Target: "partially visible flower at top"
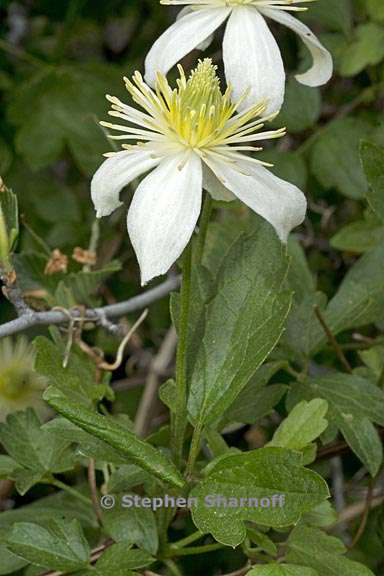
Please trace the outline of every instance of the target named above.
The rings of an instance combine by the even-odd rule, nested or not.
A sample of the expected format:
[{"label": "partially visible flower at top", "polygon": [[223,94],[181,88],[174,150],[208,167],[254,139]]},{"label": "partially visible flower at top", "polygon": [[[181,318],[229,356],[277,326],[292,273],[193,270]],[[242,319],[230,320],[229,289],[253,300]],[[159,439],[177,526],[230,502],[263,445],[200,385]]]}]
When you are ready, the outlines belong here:
[{"label": "partially visible flower at top", "polygon": [[155,86],[157,71],[165,74],[188,53],[195,48],[204,48],[208,46],[215,30],[228,18],[223,41],[223,58],[227,83],[233,85],[233,96],[235,101],[239,99],[247,88],[251,88],[248,96],[242,103],[242,109],[268,98],[267,114],[279,111],[284,100],[285,82],[285,71],[279,48],[264,18],[269,18],[287,26],[297,33],[310,51],[313,59],[313,67],[305,73],[297,75],[296,79],[303,84],[314,87],[325,84],[331,77],[333,68],[332,57],[307,26],[288,12],[307,10],[299,4],[314,0],[161,0],[161,4],[186,5],[176,22],[166,30],[154,44],[147,56],[145,79],[150,86]]},{"label": "partially visible flower at top", "polygon": [[0,341],[0,422],[4,421],[9,414],[16,411],[20,411],[30,407],[34,408],[40,416],[44,416],[50,412],[42,398],[42,392],[46,385],[45,379],[34,370],[35,354],[33,348],[23,336],[14,343],[10,338],[5,338]]},{"label": "partially visible flower at top", "polygon": [[178,88],[172,90],[164,76],[159,73],[155,91],[147,86],[137,71],[132,82],[125,78],[126,86],[134,101],[143,108],[143,112],[123,103],[115,97],[107,96],[112,105],[111,116],[120,118],[131,124],[127,126],[101,122],[105,126],[123,133],[110,138],[136,141],[135,145],[123,144],[123,151],[106,154],[107,159],[94,175],[91,185],[91,193],[98,217],[109,215],[120,205],[119,194],[122,188],[141,174],[152,170],[137,187],[128,214],[128,231],[140,265],[142,284],[166,272],[181,254],[192,236],[200,213],[203,187],[215,198],[229,201],[237,197],[272,224],[284,242],[290,230],[302,222],[306,211],[305,197],[296,187],[278,178],[263,167],[264,163],[243,153],[261,150],[252,144],[263,139],[280,137],[285,133],[284,129],[262,132],[258,132],[270,117],[258,118],[265,108],[264,104],[255,105],[237,115],[236,110],[242,100],[231,105],[231,90],[221,93],[219,79],[210,59],[200,62],[187,81],[181,66]]}]

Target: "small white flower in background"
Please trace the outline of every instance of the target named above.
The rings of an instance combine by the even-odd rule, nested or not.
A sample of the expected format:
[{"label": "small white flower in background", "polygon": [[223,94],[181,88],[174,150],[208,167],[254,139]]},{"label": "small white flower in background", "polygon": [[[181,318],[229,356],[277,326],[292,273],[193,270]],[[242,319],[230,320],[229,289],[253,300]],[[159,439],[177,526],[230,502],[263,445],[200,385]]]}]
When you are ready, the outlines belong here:
[{"label": "small white flower in background", "polygon": [[107,96],[112,105],[110,115],[126,121],[132,125],[118,125],[102,122],[102,125],[123,133],[110,138],[136,141],[135,145],[123,144],[124,151],[106,154],[107,159],[94,175],[91,185],[91,193],[98,217],[107,216],[120,205],[119,193],[123,187],[140,175],[151,170],[136,189],[128,214],[128,231],[140,265],[143,285],[154,277],[167,272],[183,251],[192,236],[200,213],[203,187],[215,198],[231,200],[237,197],[272,224],[280,238],[285,241],[290,230],[302,222],[306,211],[306,200],[301,191],[291,184],[276,177],[265,168],[262,162],[243,153],[261,150],[252,142],[284,135],[284,129],[258,133],[268,118],[259,118],[265,108],[264,104],[255,105],[238,114],[236,110],[242,100],[231,105],[231,90],[221,93],[219,80],[211,60],[207,59],[198,65],[187,80],[181,67],[177,89],[172,90],[164,76],[159,73],[155,92],[144,82],[139,72],[134,73],[133,82],[125,78],[126,86],[134,101],[143,108],[143,112],[123,103],[115,97]]},{"label": "small white flower in background", "polygon": [[35,354],[32,347],[25,338],[18,339],[15,343],[9,338],[5,338],[0,341],[0,422],[3,422],[10,413],[23,410],[29,407],[33,407],[41,417],[45,417],[49,413],[49,409],[42,399],[42,393],[46,385],[45,379],[34,370]]},{"label": "small white flower in background", "polygon": [[187,5],[181,12],[177,21],[155,42],[146,59],[146,70],[145,79],[149,85],[154,86],[157,72],[165,74],[179,61],[194,48],[205,48],[210,42],[213,32],[228,19],[223,40],[223,58],[227,83],[233,85],[233,97],[236,102],[250,86],[250,92],[242,104],[243,108],[268,98],[267,114],[279,111],[284,100],[285,80],[284,67],[279,48],[264,18],[270,18],[290,28],[299,35],[311,53],[313,60],[313,67],[305,73],[297,75],[296,79],[303,84],[314,87],[325,84],[331,77],[333,68],[331,56],[307,26],[288,13],[307,9],[297,5],[314,0],[162,0],[161,4]]}]

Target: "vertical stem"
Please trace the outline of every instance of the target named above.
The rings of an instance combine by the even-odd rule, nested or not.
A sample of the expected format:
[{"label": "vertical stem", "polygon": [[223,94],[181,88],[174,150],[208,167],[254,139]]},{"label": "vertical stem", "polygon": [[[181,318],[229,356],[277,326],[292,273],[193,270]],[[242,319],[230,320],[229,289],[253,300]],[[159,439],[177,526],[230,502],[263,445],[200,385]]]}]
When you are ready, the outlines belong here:
[{"label": "vertical stem", "polygon": [[210,194],[206,191],[205,196],[204,203],[199,225],[199,232],[197,241],[196,252],[196,259],[199,263],[202,258],[204,249],[207,232],[211,214],[212,213],[213,205],[212,200]]},{"label": "vertical stem", "polygon": [[187,389],[186,366],[186,356],[189,310],[191,283],[191,272],[192,244],[191,241],[183,253],[182,276],[182,282],[180,296],[180,307],[177,356],[176,363],[176,411],[172,418],[172,444],[175,462],[180,466],[182,455],[183,444],[187,422]]},{"label": "vertical stem", "polygon": [[201,445],[202,427],[199,425],[197,425],[194,430],[192,438],[188,460],[186,470],[186,474],[187,478],[190,478],[193,472],[194,466],[197,458],[200,451]]}]

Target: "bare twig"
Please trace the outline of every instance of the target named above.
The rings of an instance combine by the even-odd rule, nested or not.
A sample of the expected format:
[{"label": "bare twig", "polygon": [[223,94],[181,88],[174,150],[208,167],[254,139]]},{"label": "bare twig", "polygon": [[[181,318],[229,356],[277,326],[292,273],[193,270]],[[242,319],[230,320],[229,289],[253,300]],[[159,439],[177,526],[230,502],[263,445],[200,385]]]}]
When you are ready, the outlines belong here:
[{"label": "bare twig", "polygon": [[[358,517],[363,514],[366,508],[366,499],[365,501],[359,502],[345,508],[340,514],[337,521],[337,525],[340,522],[348,522]],[[384,496],[378,496],[371,499],[369,510],[371,510],[382,505],[384,502]]]},{"label": "bare twig", "polygon": [[356,533],[349,547],[350,549],[354,548],[361,538],[365,530],[367,524],[369,513],[370,512],[373,498],[374,485],[374,481],[372,478],[368,486],[367,494],[366,499],[364,503],[364,507],[360,524]]},{"label": "bare twig", "polygon": [[135,422],[135,433],[140,436],[145,436],[149,429],[153,407],[155,401],[157,397],[157,392],[159,384],[159,379],[170,363],[175,353],[177,341],[177,337],[175,329],[171,327],[162,343],[158,353],[152,362],[146,381],[144,390],[137,412]]},{"label": "bare twig", "polygon": [[346,358],[342,349],[336,339],[334,335],[328,326],[318,306],[315,306],[314,309],[316,315],[328,339],[340,361],[343,366],[348,373],[352,373],[352,369],[349,363]]},{"label": "bare twig", "polygon": [[[73,318],[96,323],[100,323],[105,326],[105,318],[109,321],[115,319],[119,318],[129,313],[142,309],[165,296],[179,287],[180,281],[180,277],[171,277],[161,284],[145,292],[126,301],[94,309],[86,309],[82,315],[79,310],[74,310],[72,314]],[[0,326],[0,338],[21,332],[32,327],[64,324],[68,322],[68,317],[65,313],[58,311],[36,312],[28,308],[27,311],[18,318]]]}]

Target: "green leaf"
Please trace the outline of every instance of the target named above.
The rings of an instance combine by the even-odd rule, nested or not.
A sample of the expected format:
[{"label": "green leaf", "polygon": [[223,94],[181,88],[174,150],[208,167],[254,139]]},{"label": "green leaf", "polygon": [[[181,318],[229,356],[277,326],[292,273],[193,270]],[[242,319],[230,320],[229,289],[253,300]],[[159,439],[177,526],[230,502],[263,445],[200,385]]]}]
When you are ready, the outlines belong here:
[{"label": "green leaf", "polygon": [[55,292],[55,297],[56,305],[61,306],[66,308],[70,308],[80,304],[91,306],[96,305],[92,297],[98,289],[100,285],[109,277],[121,269],[121,264],[117,261],[113,261],[107,266],[99,270],[88,272],[79,272],[66,275],[64,279],[60,281]]},{"label": "green leaf", "polygon": [[[362,256],[349,270],[343,280],[336,294],[329,303],[323,314],[328,326],[334,335],[346,330],[366,325],[378,321],[384,317],[384,276],[381,272],[384,268],[384,243],[380,243],[376,248]],[[319,323],[312,322],[312,332],[308,336],[308,349],[313,353],[321,348],[327,341],[325,334]]]},{"label": "green leaf", "polygon": [[15,460],[6,455],[0,455],[0,479],[6,479],[12,476],[13,473],[19,466]]},{"label": "green leaf", "polygon": [[93,509],[90,505],[85,503],[63,491],[60,491],[48,496],[42,497],[30,503],[11,510],[3,511],[0,515],[0,530],[4,529],[8,533],[15,522],[35,522],[45,526],[48,522],[57,518],[61,518],[70,521],[77,519],[84,527],[94,529],[98,527],[97,520]]},{"label": "green leaf", "polygon": [[368,136],[371,130],[367,123],[358,119],[346,118],[333,122],[320,134],[311,148],[310,162],[313,174],[326,189],[335,188],[347,197],[357,199],[362,198],[368,189],[367,182],[359,160],[359,148],[360,140]]},{"label": "green leaf", "polygon": [[[196,499],[196,506],[192,506],[192,516],[196,525],[203,533],[210,532],[218,542],[231,546],[236,546],[244,540],[246,533],[244,522],[251,521],[270,527],[284,527],[297,522],[302,513],[306,512],[327,498],[329,494],[326,482],[316,473],[301,466],[301,457],[299,453],[279,448],[264,448],[219,459],[218,463],[212,467],[208,477],[191,490],[190,496]],[[261,502],[241,502],[241,498],[271,498],[269,507],[262,507]],[[283,494],[285,499],[284,505],[272,504],[274,494],[276,498]],[[217,505],[216,496],[226,498],[227,506]]]},{"label": "green leaf", "polygon": [[[158,547],[158,534],[155,516],[152,510],[144,507],[134,507],[127,508],[117,505],[112,510],[103,510],[103,521],[106,532],[117,542],[131,545],[134,544],[145,550],[150,554],[156,554]],[[116,502],[120,502],[123,495],[115,495]]]},{"label": "green leaf", "polygon": [[380,468],[383,461],[383,451],[382,442],[375,427],[370,420],[366,417],[357,416],[352,414],[346,414],[342,413],[336,420],[338,426],[346,441],[358,457],[364,463],[372,477],[376,476]]},{"label": "green leaf", "polygon": [[[241,237],[233,244],[217,276],[215,294],[203,309],[203,332],[196,343],[197,347],[196,359],[193,363],[188,407],[190,415],[196,424],[210,424],[216,421],[232,403],[273,348],[281,336],[291,300],[291,294],[283,289],[283,285],[287,271],[288,263],[285,249],[269,224],[261,223],[254,233]],[[268,244],[268,254],[264,249]]]},{"label": "green leaf", "polygon": [[[62,154],[66,146],[69,148],[79,168],[88,174],[92,174],[101,162],[103,153],[111,148],[98,123],[106,114],[107,106],[104,99],[105,93],[124,94],[120,71],[112,66],[92,65],[78,65],[71,65],[43,67],[27,82],[20,86],[9,108],[10,119],[18,128],[16,139],[16,148],[19,153],[33,169],[45,167],[56,161]],[[30,114],[30,105],[33,101],[34,114]]]},{"label": "green leaf", "polygon": [[253,543],[273,557],[277,556],[278,552],[277,545],[267,535],[260,531],[253,528],[248,527],[247,531],[247,535],[251,542]]},{"label": "green leaf", "polygon": [[0,546],[0,576],[16,572],[28,565],[27,561],[15,555],[9,551],[5,545],[1,543]]},{"label": "green leaf", "polygon": [[59,473],[71,468],[73,464],[73,454],[69,447],[69,442],[66,440],[53,435],[47,431],[42,429],[40,420],[32,409],[28,409],[27,411],[10,414],[7,418],[6,423],[0,424],[0,440],[3,445],[9,454],[20,466],[29,470],[41,476],[48,472],[54,472]]},{"label": "green leaf", "polygon": [[311,568],[290,564],[279,564],[274,564],[262,565],[254,567],[251,571],[247,573],[247,576],[318,576],[318,572]]},{"label": "green leaf", "polygon": [[290,134],[306,130],[314,126],[320,117],[321,109],[321,97],[319,89],[314,89],[299,83],[293,77],[287,81],[284,103],[277,120],[278,126],[285,126]]},{"label": "green leaf", "polygon": [[114,544],[105,551],[96,564],[96,570],[101,572],[102,576],[126,576],[128,570],[138,569],[147,567],[156,560],[146,552],[142,550],[132,550],[130,546],[124,543],[117,543],[119,544]]},{"label": "green leaf", "polygon": [[307,513],[303,516],[303,520],[307,525],[319,527],[327,527],[336,523],[338,516],[332,505],[329,501],[324,501],[316,507]]},{"label": "green leaf", "polygon": [[129,457],[135,464],[152,473],[158,478],[180,488],[184,486],[184,482],[179,472],[170,460],[152,446],[134,435],[119,424],[109,419],[83,407],[74,401],[69,399],[59,390],[53,387],[49,387],[44,394],[44,398],[55,410],[87,432],[97,437]]},{"label": "green leaf", "polygon": [[371,215],[366,215],[365,219],[350,223],[339,230],[331,239],[330,243],[332,247],[340,250],[357,253],[358,254],[363,253],[375,247],[379,244],[384,242],[384,226],[380,221]]},{"label": "green leaf", "polygon": [[300,450],[304,448],[316,439],[328,427],[328,422],[324,417],[328,410],[328,403],[324,400],[317,398],[309,402],[303,401],[296,405],[290,412],[286,419],[283,421],[275,432],[269,445],[296,450]]},{"label": "green leaf", "polygon": [[370,187],[367,193],[367,199],[372,209],[379,218],[384,222],[384,148],[369,142],[363,142],[361,145],[360,152],[364,170]]},{"label": "green leaf", "polygon": [[304,383],[296,383],[293,388],[288,398],[289,407],[300,398],[308,399],[315,398],[323,398],[329,403],[329,420],[337,425],[352,449],[366,466],[372,476],[375,476],[381,464],[383,457],[381,443],[372,422],[382,425],[384,424],[384,392],[369,381],[354,375],[342,374],[335,373],[321,378],[310,379]]},{"label": "green leaf", "polygon": [[347,46],[343,52],[339,68],[340,72],[343,76],[353,76],[364,70],[367,66],[374,66],[380,63],[384,57],[384,28],[378,24],[373,22],[368,22],[357,27],[355,32],[356,36],[354,40]]},{"label": "green leaf", "polygon": [[221,426],[228,422],[238,422],[252,424],[271,413],[274,407],[281,399],[287,390],[287,386],[280,384],[266,385],[272,377],[285,363],[278,361],[264,364],[257,370],[255,374],[223,416]]},{"label": "green leaf", "polygon": [[90,552],[88,544],[84,536],[79,522],[75,520],[70,522],[60,519],[49,521],[45,527],[36,524],[25,522],[16,523],[11,530],[7,539],[7,546],[13,553],[27,561],[42,567],[54,570],[71,571],[85,567],[88,563]]},{"label": "green leaf", "polygon": [[80,403],[89,406],[93,406],[93,401],[97,401],[102,399],[106,392],[106,386],[101,384],[96,384],[96,367],[94,362],[87,356],[79,351],[72,351],[70,355],[67,367],[63,368],[63,360],[65,352],[64,345],[60,347],[45,337],[39,336],[34,341],[34,345],[36,353],[35,369],[41,374],[47,378],[48,382],[52,384],[65,393],[69,395]]},{"label": "green leaf", "polygon": [[342,575],[355,576],[373,576],[372,572],[360,563],[350,560],[344,556],[346,549],[343,543],[338,539],[325,533],[318,529],[300,525],[292,531],[288,541],[288,553],[285,559],[289,562],[300,564],[310,567],[316,570],[320,576],[338,576]]}]

